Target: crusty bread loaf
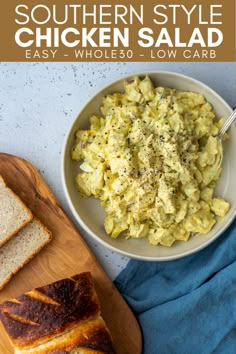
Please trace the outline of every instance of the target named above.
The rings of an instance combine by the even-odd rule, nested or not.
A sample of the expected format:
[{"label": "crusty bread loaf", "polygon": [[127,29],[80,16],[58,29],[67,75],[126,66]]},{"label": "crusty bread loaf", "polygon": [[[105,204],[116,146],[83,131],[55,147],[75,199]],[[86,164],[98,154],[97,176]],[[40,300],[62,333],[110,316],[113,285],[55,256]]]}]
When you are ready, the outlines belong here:
[{"label": "crusty bread loaf", "polygon": [[16,353],[52,354],[61,353],[114,354],[115,352],[110,334],[103,320],[100,315],[100,306],[91,275],[88,271],[72,277],[64,279],[36,289],[0,305],[0,318],[7,332]]},{"label": "crusty bread loaf", "polygon": [[0,247],[6,243],[9,240],[21,229],[28,223],[32,220],[33,216],[31,212],[21,200],[11,189],[7,187],[2,177],[0,175]]},{"label": "crusty bread loaf", "polygon": [[[0,317],[7,330],[12,342],[15,346],[24,348],[31,347],[46,341],[57,334],[61,334],[65,329],[69,329],[73,326],[90,319],[96,317],[100,314],[100,307],[91,276],[86,273],[82,273],[78,276],[64,279],[33,290],[27,293],[17,297],[17,304],[10,301],[3,303],[0,307],[1,312]],[[24,325],[27,321],[27,326]]]},{"label": "crusty bread loaf", "polygon": [[88,353],[86,354],[99,353],[114,354],[114,348],[113,348],[110,335],[105,323],[101,316],[93,320],[87,321],[83,324],[75,327],[64,334],[56,337],[52,339],[47,342],[33,348],[24,350],[25,349],[15,349],[15,354],[47,354],[54,353],[59,351],[65,353]]},{"label": "crusty bread loaf", "polygon": [[16,273],[37,253],[51,240],[51,234],[43,224],[35,218],[22,229],[12,238],[5,244],[0,248],[0,289],[2,289],[12,277]]}]

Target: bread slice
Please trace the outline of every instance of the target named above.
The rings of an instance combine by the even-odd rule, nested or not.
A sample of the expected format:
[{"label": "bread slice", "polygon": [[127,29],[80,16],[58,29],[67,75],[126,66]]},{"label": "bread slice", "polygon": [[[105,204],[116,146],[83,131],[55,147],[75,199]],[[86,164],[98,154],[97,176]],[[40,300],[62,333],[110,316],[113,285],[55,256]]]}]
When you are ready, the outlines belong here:
[{"label": "bread slice", "polygon": [[5,244],[0,248],[0,290],[7,284],[14,274],[15,274],[37,253],[51,240],[51,233],[47,229],[38,219],[35,218],[29,223],[12,238]]},{"label": "bread slice", "polygon": [[84,272],[69,278],[63,279],[39,288],[37,288],[18,297],[0,304],[0,318],[16,353],[22,353],[46,354],[59,353],[116,354],[109,331],[100,315],[100,304],[96,292],[93,280],[90,272]]},{"label": "bread slice", "polygon": [[2,246],[9,240],[21,229],[34,218],[31,211],[11,189],[7,187],[2,177],[0,175],[0,247]]}]

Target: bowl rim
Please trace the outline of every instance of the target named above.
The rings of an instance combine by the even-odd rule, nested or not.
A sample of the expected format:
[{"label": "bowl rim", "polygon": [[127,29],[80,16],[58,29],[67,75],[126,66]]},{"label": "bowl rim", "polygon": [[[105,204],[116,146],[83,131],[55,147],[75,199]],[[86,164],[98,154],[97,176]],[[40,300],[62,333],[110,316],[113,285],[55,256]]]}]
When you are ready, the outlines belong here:
[{"label": "bowl rim", "polygon": [[111,81],[92,94],[92,96],[83,104],[75,118],[72,121],[66,134],[62,148],[61,159],[61,166],[60,170],[63,189],[67,202],[72,213],[78,223],[86,232],[89,236],[100,244],[109,249],[116,252],[121,255],[134,259],[146,261],[169,261],[182,258],[200,251],[201,250],[206,247],[222,235],[225,230],[230,226],[236,217],[236,208],[234,211],[228,221],[222,227],[212,238],[190,250],[188,250],[176,255],[157,257],[159,256],[146,256],[136,255],[128,251],[121,250],[111,245],[102,239],[88,227],[86,223],[81,218],[74,206],[71,200],[67,187],[65,175],[65,160],[68,141],[75,125],[81,113],[90,103],[93,99],[103,91],[107,89],[111,86],[121,81],[124,81],[134,76],[159,75],[157,74],[166,75],[172,75],[181,79],[191,81],[203,87],[227,107],[229,111],[233,111],[232,107],[215,91],[210,87],[204,83],[190,76],[173,71],[151,70],[145,70],[131,73],[116,78]]}]

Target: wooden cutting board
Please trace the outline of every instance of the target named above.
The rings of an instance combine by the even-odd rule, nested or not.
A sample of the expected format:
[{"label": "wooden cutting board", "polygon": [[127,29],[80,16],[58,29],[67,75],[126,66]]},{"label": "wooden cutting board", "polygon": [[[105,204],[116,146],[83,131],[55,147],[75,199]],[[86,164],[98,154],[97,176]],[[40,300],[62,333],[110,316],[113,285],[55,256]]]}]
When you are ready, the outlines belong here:
[{"label": "wooden cutting board", "polygon": [[[32,211],[53,233],[53,240],[21,270],[16,274],[4,289],[0,293],[0,302],[7,300],[39,286],[70,276],[83,271],[91,271],[95,281],[96,287],[101,304],[102,314],[112,334],[117,352],[117,354],[140,354],[142,346],[141,332],[138,324],[130,309],[101,267],[83,239],[65,213],[34,166],[24,159],[11,155],[0,153],[0,173],[8,184],[21,198]],[[13,353],[2,325],[0,325],[0,353],[3,354]]]}]

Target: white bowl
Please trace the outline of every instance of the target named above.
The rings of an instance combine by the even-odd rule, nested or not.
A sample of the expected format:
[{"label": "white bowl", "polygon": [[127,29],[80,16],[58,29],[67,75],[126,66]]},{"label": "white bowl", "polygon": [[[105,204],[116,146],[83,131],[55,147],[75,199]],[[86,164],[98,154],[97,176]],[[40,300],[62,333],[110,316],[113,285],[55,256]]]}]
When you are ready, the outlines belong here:
[{"label": "white bowl", "polygon": [[191,237],[187,242],[181,241],[176,241],[172,247],[156,246],[150,245],[147,239],[132,239],[126,240],[122,237],[113,240],[105,231],[103,226],[103,222],[105,215],[105,211],[101,208],[98,200],[91,198],[81,198],[75,186],[75,177],[79,171],[79,164],[71,160],[71,149],[74,142],[75,132],[80,128],[88,128],[89,124],[89,116],[93,113],[99,113],[99,109],[103,96],[110,93],[119,92],[123,92],[123,83],[125,79],[132,77],[136,75],[140,76],[149,75],[153,81],[155,85],[175,88],[181,90],[194,91],[203,94],[206,98],[213,106],[217,117],[229,116],[232,110],[230,106],[215,92],[207,86],[193,78],[172,72],[156,71],[154,72],[148,72],[136,73],[120,79],[110,84],[97,93],[85,106],[81,111],[73,123],[67,135],[63,153],[62,172],[63,184],[66,196],[70,207],[76,219],[89,235],[105,246],[120,253],[133,258],[152,261],[171,260],[185,256],[197,251],[205,247],[222,234],[222,233],[234,219],[236,212],[236,200],[235,196],[236,192],[235,180],[236,172],[236,123],[231,128],[230,139],[224,143],[224,149],[223,170],[216,189],[216,194],[226,199],[231,205],[231,209],[222,222],[217,222],[213,229],[206,235],[199,234]]}]

